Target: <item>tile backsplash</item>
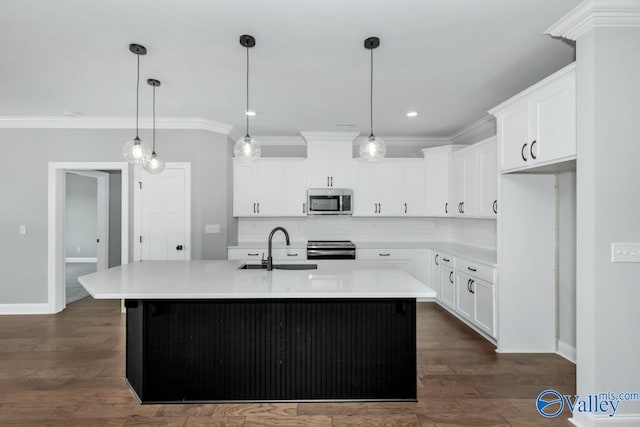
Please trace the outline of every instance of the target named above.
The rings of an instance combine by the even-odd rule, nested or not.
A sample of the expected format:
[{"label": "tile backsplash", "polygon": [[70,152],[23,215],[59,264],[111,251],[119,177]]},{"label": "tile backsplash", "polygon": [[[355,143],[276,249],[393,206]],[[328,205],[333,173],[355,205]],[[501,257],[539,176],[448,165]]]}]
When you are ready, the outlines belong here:
[{"label": "tile backsplash", "polygon": [[[240,218],[238,222],[238,243],[265,241],[272,228],[283,225],[288,231],[292,241],[301,242],[309,240],[351,240],[357,242],[384,242],[451,241],[496,250],[496,220],[486,220],[450,218],[356,218],[348,216],[322,216],[302,218]],[[284,241],[282,232],[273,237],[277,241]]]}]

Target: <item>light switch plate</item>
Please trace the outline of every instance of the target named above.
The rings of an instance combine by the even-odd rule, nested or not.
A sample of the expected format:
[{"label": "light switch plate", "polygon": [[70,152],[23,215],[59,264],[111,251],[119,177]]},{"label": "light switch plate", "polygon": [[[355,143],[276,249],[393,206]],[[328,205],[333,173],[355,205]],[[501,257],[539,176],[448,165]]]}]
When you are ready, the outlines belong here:
[{"label": "light switch plate", "polygon": [[611,263],[617,263],[640,262],[640,243],[634,243],[614,242],[611,246]]},{"label": "light switch plate", "polygon": [[208,234],[220,233],[220,224],[206,224],[205,227],[205,233]]}]

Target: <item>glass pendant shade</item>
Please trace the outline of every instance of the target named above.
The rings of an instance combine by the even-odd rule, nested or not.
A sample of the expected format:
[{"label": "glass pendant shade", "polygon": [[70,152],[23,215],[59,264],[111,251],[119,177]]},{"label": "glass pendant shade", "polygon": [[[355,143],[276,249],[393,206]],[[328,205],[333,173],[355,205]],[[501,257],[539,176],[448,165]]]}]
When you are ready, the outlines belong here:
[{"label": "glass pendant shade", "polygon": [[154,151],[147,159],[144,164],[144,168],[148,173],[155,174],[159,174],[164,170],[165,166],[165,161],[159,158]]},{"label": "glass pendant shade", "polygon": [[383,140],[381,138],[371,135],[368,139],[362,142],[359,147],[359,151],[360,157],[366,161],[373,162],[378,161],[384,158],[386,154],[386,147]]},{"label": "glass pendant shade", "polygon": [[238,160],[245,163],[249,163],[254,161],[261,157],[261,149],[259,145],[255,139],[247,135],[236,142],[234,148],[234,157]]},{"label": "glass pendant shade", "polygon": [[147,144],[143,142],[136,136],[135,138],[125,143],[122,150],[123,156],[126,161],[131,164],[144,164],[147,158],[151,156],[151,148]]}]

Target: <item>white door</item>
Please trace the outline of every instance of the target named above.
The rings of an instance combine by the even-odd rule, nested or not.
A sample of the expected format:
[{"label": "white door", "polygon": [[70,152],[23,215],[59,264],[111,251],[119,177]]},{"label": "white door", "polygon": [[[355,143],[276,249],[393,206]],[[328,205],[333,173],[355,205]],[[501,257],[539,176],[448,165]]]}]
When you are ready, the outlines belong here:
[{"label": "white door", "polygon": [[455,274],[453,269],[447,266],[442,265],[440,268],[441,272],[441,302],[446,306],[452,309],[455,309]]},{"label": "white door", "polygon": [[282,213],[283,216],[307,216],[306,198],[307,194],[307,162],[295,160],[293,161],[283,161],[283,176],[284,182],[280,191],[284,198],[284,209]]},{"label": "white door", "polygon": [[353,143],[342,141],[333,141],[331,144],[331,157],[330,161],[331,165],[330,170],[330,186],[336,188],[352,188],[353,184]]},{"label": "white door", "polygon": [[500,160],[501,158],[500,170],[502,171],[519,167],[524,166],[529,159],[529,155],[528,150],[530,142],[529,133],[529,103],[524,100],[507,113],[498,118],[498,133],[500,140]]},{"label": "white door", "polygon": [[405,205],[402,206],[404,216],[421,216],[425,215],[425,202],[424,179],[424,166],[422,162],[416,162],[412,161],[406,163],[403,168],[403,183],[404,201]]},{"label": "white door", "polygon": [[158,175],[150,174],[140,168],[135,169],[137,173],[136,180],[137,189],[136,210],[139,206],[139,216],[136,227],[139,251],[137,260],[190,260],[190,205],[191,201],[190,186],[190,163],[168,163],[164,171]]},{"label": "white door", "polygon": [[466,180],[465,160],[464,153],[457,153],[453,155],[452,166],[452,180],[453,184],[452,197],[452,206],[449,207],[450,212],[455,216],[462,216],[462,207],[465,200],[465,178]]},{"label": "white door", "polygon": [[463,208],[463,214],[467,216],[476,216],[478,212],[478,175],[477,152],[476,148],[465,153],[464,160],[464,191],[463,189],[464,196],[462,210]]},{"label": "white door", "polygon": [[283,197],[283,175],[282,164],[279,162],[262,162],[258,161],[256,164],[256,176],[254,184],[256,190],[257,214],[261,216],[265,216],[270,217],[282,215]]},{"label": "white door", "polygon": [[332,154],[330,142],[322,141],[307,142],[307,157],[309,164],[308,178],[309,188],[323,188],[330,187],[330,182]]},{"label": "white door", "polygon": [[478,163],[479,171],[478,175],[480,180],[478,188],[480,192],[478,200],[478,215],[485,217],[495,217],[497,213],[497,162],[496,145],[494,140],[494,142],[483,145],[478,153]]},{"label": "white door", "polygon": [[378,201],[378,165],[364,162],[365,161],[354,161],[354,171],[355,171],[353,203],[353,216],[377,216],[378,209],[377,205]]},{"label": "white door", "polygon": [[452,212],[450,200],[450,178],[449,174],[450,162],[450,152],[445,150],[431,150],[425,153],[424,167],[425,205],[426,216],[450,216]]},{"label": "white door", "polygon": [[475,316],[475,301],[472,284],[473,284],[473,279],[466,274],[457,272],[456,275],[456,295],[457,299],[456,308],[457,312],[466,318],[473,321]]},{"label": "white door", "polygon": [[404,209],[403,172],[404,163],[392,162],[383,162],[379,163],[378,174],[378,215],[385,216],[398,217],[404,215]]},{"label": "white door", "polygon": [[475,293],[475,312],[474,323],[492,336],[495,336],[494,329],[494,303],[495,297],[493,284],[480,280],[474,279],[473,288],[472,288]]},{"label": "white door", "polygon": [[257,214],[256,181],[256,164],[244,164],[234,160],[233,167],[233,216],[240,217],[252,216]]}]

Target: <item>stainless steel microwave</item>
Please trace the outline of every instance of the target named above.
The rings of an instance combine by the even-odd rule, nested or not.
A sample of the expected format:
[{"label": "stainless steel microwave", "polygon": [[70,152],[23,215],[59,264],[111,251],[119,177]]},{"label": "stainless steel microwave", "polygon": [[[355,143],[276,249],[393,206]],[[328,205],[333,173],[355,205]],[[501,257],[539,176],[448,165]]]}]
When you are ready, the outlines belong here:
[{"label": "stainless steel microwave", "polygon": [[308,189],[307,194],[308,215],[352,215],[353,192],[349,189]]}]

